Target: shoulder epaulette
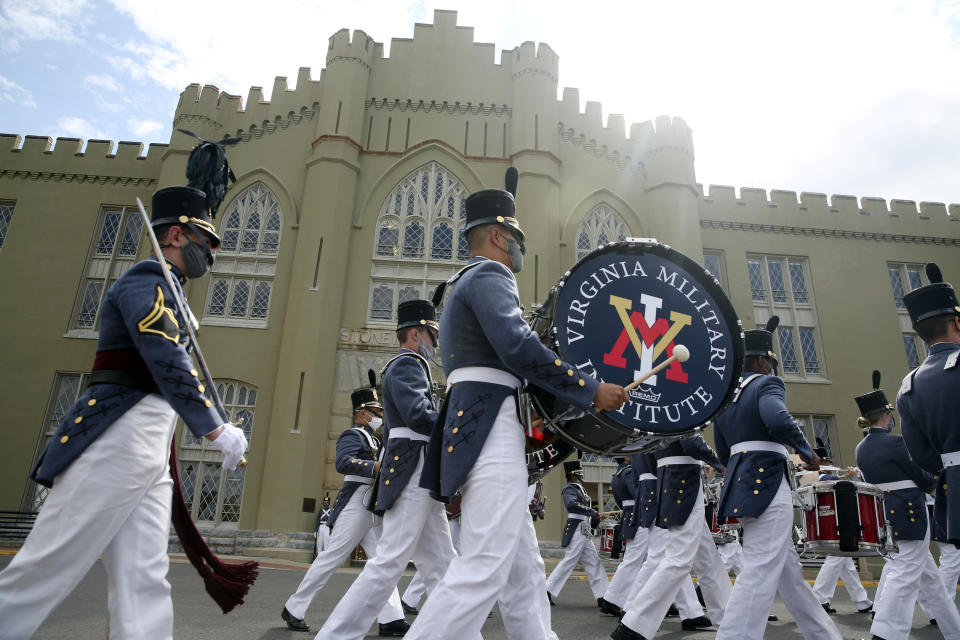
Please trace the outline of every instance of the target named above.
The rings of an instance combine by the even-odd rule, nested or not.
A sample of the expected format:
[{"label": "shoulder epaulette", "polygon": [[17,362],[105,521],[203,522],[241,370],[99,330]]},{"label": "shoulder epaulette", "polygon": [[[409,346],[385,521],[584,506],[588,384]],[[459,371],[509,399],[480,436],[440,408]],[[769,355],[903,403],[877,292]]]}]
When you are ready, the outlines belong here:
[{"label": "shoulder epaulette", "polygon": [[375,437],[368,433],[365,429],[358,427],[352,427],[352,430],[360,433],[367,443],[370,449],[375,452],[379,449],[379,445]]},{"label": "shoulder epaulette", "polygon": [[916,373],[918,369],[912,369],[903,379],[899,394],[908,394],[912,391],[913,385],[913,378]]},{"label": "shoulder epaulette", "polygon": [[753,380],[762,375],[763,374],[755,373],[754,374],[742,380],[738,386],[734,396],[731,403],[737,403],[742,392]]},{"label": "shoulder epaulette", "polygon": [[432,389],[433,382],[432,375],[430,370],[428,361],[421,355],[411,351],[406,351],[399,354],[389,360],[381,369],[379,373],[381,377],[384,376],[387,370],[392,363],[401,358],[406,356],[413,357],[418,360],[421,365],[424,369],[431,387]]},{"label": "shoulder epaulette", "polygon": [[960,357],[960,350],[953,352],[948,356],[944,365],[944,370],[948,370],[956,367],[958,360]]},{"label": "shoulder epaulette", "polygon": [[486,262],[482,260],[477,262],[465,265],[445,282],[440,284],[436,289],[433,296],[432,301],[438,310],[444,302],[445,294],[449,288],[454,284],[467,272],[477,266]]}]

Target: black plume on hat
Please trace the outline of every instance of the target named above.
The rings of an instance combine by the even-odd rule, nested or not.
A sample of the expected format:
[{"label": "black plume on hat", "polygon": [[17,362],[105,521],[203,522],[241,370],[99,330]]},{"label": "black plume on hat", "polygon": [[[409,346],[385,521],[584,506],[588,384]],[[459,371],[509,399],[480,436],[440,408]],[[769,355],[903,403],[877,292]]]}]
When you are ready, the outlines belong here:
[{"label": "black plume on hat", "polygon": [[772,333],[779,325],[780,320],[778,315],[773,315],[768,320],[765,327],[765,330]]},{"label": "black plume on hat", "polygon": [[881,374],[880,370],[874,370],[872,373],[872,389],[877,390],[880,388]]},{"label": "black plume on hat", "polygon": [[229,182],[236,182],[236,178],[227,161],[225,146],[230,146],[240,142],[242,138],[230,138],[215,142],[206,140],[187,130],[179,129],[176,130],[197,139],[199,143],[194,147],[188,158],[186,172],[189,186],[200,189],[206,193],[211,218],[214,218],[217,211],[224,198],[226,191]]},{"label": "black plume on hat", "polygon": [[936,263],[926,263],[925,269],[927,276],[931,284],[943,282],[943,276],[941,271],[939,267]]},{"label": "black plume on hat", "polygon": [[507,168],[505,175],[505,189],[515,197],[517,196],[518,178],[519,180],[518,170],[513,165]]},{"label": "black plume on hat", "polygon": [[371,388],[375,388],[377,385],[377,377],[376,372],[372,369],[368,369],[368,377],[370,384]]}]

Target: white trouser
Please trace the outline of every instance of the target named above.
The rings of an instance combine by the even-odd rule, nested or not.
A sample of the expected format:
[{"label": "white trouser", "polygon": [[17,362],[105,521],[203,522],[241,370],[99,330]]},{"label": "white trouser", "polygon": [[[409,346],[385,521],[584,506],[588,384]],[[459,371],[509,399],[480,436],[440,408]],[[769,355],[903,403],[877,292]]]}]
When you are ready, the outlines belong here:
[{"label": "white trouser", "polygon": [[957,591],[958,581],[960,577],[960,551],[952,543],[937,542],[940,551],[939,562],[939,571],[944,585],[948,595],[951,599],[955,599]]},{"label": "white trouser", "polygon": [[840,556],[827,556],[819,572],[813,587],[813,591],[821,604],[828,604],[834,595],[838,579],[842,579],[845,587],[851,599],[856,605],[858,609],[867,609],[873,604],[861,583],[852,558]]},{"label": "white trouser", "polygon": [[[426,587],[424,583],[422,575],[418,569],[408,585],[401,598],[402,602],[411,607],[417,607],[426,593]],[[448,521],[451,538],[454,548],[459,556],[460,550],[459,544],[460,540],[460,522],[459,518],[455,518]]]},{"label": "white trouser", "polygon": [[419,486],[423,462],[422,454],[408,483],[390,509],[384,513],[382,526],[385,533],[381,535],[374,558],[368,560],[363,570],[341,599],[316,636],[316,640],[360,640],[366,635],[381,608],[385,606],[410,560],[416,565],[429,593],[441,579],[449,563],[456,555],[450,536],[446,515],[442,504],[431,498],[429,491]]},{"label": "white trouser", "polygon": [[776,494],[764,512],[758,518],[742,518],[744,567],[737,579],[728,603],[724,618],[717,635],[717,640],[762,639],[777,590],[806,640],[840,640],[841,636],[836,627],[822,607],[802,574],[799,558],[794,548],[791,535],[794,517],[791,493],[785,478]]},{"label": "white trouser", "polygon": [[101,555],[107,574],[110,639],[147,638],[163,640],[173,637],[173,608],[167,576],[172,482],[168,465],[175,412],[159,394],[149,394],[114,422],[56,479],[31,532],[10,564],[0,575],[0,638],[21,640],[30,637],[54,608],[74,589]]},{"label": "white trouser", "polygon": [[[316,594],[324,587],[329,579],[349,556],[358,544],[362,545],[369,562],[376,557],[378,545],[382,530],[382,525],[374,515],[364,507],[364,499],[371,486],[360,486],[353,494],[338,516],[325,548],[314,560],[294,594],[287,599],[285,606],[292,616],[302,619]],[[386,623],[404,618],[395,582],[390,584],[393,590],[378,617],[379,622]]]},{"label": "white trouser", "polygon": [[718,545],[717,549],[724,567],[728,573],[732,571],[735,575],[739,575],[742,571],[743,567],[742,547],[738,539],[724,544]]},{"label": "white trouser", "polygon": [[498,597],[498,605],[503,621],[508,640],[558,640],[552,629],[550,608],[546,593],[545,567],[541,556],[535,530],[531,517],[526,517],[520,533],[520,539],[508,579]]},{"label": "white trouser", "polygon": [[724,617],[724,610],[732,588],[728,574],[724,570],[711,535],[705,521],[701,486],[690,514],[682,526],[668,529],[666,548],[663,558],[647,582],[627,605],[627,612],[621,620],[624,625],[645,637],[652,638],[660,627],[675,593],[683,585],[690,582],[691,568],[698,576],[707,609],[707,613],[714,624],[721,624]]},{"label": "white trouser", "polygon": [[882,578],[882,584],[878,590],[874,608],[876,612],[870,631],[886,640],[908,639],[912,626],[914,607],[918,597],[924,602],[924,609],[929,617],[937,620],[938,627],[944,638],[951,640],[960,639],[960,616],[952,598],[948,598],[935,563],[929,550],[929,530],[924,540],[908,541],[897,541],[898,551],[888,555]]},{"label": "white trouser", "polygon": [[558,596],[564,585],[578,562],[582,563],[589,579],[591,590],[595,598],[603,597],[609,584],[604,567],[599,557],[595,544],[589,536],[583,533],[582,528],[578,527],[566,549],[564,556],[551,573],[547,581],[546,588],[554,597]]},{"label": "white trouser", "polygon": [[478,457],[461,488],[461,541],[463,554],[451,561],[443,578],[431,594],[405,637],[409,640],[442,640],[475,636],[480,630],[509,577],[524,527],[530,519],[527,500],[527,476],[524,435],[516,413],[514,397],[510,395],[504,400]]},{"label": "white trouser", "polygon": [[603,598],[618,607],[622,607],[627,600],[633,585],[646,557],[649,529],[640,526],[633,539],[627,541],[622,560],[608,586]]},{"label": "white trouser", "polygon": [[[628,596],[624,602],[629,603],[633,601],[642,588],[649,580],[665,555],[666,545],[668,538],[668,530],[653,525],[648,530],[648,542],[645,560],[642,565],[639,573],[635,576]],[[673,597],[681,619],[691,619],[703,615],[704,611],[696,595],[692,580],[687,579],[683,582]],[[625,607],[621,604],[621,608]]]},{"label": "white trouser", "polygon": [[321,523],[316,532],[316,553],[318,554],[323,551],[330,536],[330,530],[326,523]]}]

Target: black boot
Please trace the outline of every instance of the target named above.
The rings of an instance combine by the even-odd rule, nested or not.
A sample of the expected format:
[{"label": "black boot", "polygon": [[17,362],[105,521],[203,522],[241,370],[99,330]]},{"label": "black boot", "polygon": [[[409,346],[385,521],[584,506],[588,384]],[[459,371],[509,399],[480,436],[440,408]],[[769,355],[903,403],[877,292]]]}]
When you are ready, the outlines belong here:
[{"label": "black boot", "polygon": [[401,600],[402,608],[405,614],[412,615],[418,615],[419,612],[417,607],[408,605],[407,603]]},{"label": "black boot", "polygon": [[379,624],[379,636],[384,637],[402,637],[409,630],[410,626],[404,619],[399,619],[383,624],[384,623]]},{"label": "black boot", "polygon": [[825,612],[829,614],[831,614],[836,613],[836,609],[831,606],[829,602],[825,603],[822,603],[821,605]]},{"label": "black boot", "polygon": [[609,602],[602,597],[598,599],[598,605],[602,613],[609,615],[616,616],[620,616],[622,615],[620,607]]},{"label": "black boot", "polygon": [[617,627],[611,634],[610,637],[613,640],[647,640],[646,638],[628,627],[621,623]]},{"label": "black boot", "polygon": [[679,617],[679,613],[678,609],[675,604],[671,604],[665,616],[666,617]]},{"label": "black boot", "polygon": [[552,595],[548,590],[547,593],[548,599],[550,606],[556,606],[556,604],[553,599]]},{"label": "black boot", "polygon": [[289,630],[303,632],[308,632],[310,629],[303,619],[298,618],[294,616],[284,606],[281,617]]},{"label": "black boot", "polygon": [[681,628],[684,630],[694,630],[707,628],[712,626],[712,622],[708,617],[701,615],[701,616],[689,619],[685,619],[681,621]]}]

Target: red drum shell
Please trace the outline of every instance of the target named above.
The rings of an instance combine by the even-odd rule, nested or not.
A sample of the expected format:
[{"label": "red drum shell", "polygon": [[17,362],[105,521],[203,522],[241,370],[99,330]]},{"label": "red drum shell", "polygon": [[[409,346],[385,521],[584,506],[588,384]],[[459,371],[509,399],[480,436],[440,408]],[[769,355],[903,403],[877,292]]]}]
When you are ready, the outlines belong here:
[{"label": "red drum shell", "polygon": [[804,551],[810,551],[825,555],[848,556],[854,557],[879,555],[886,541],[885,524],[883,513],[882,492],[876,486],[859,482],[852,483],[857,487],[858,515],[861,529],[857,540],[858,552],[839,551],[839,542],[837,504],[834,488],[835,481],[813,483],[799,489],[798,494],[803,502],[814,505],[810,510],[801,510],[801,524],[805,538]]}]

